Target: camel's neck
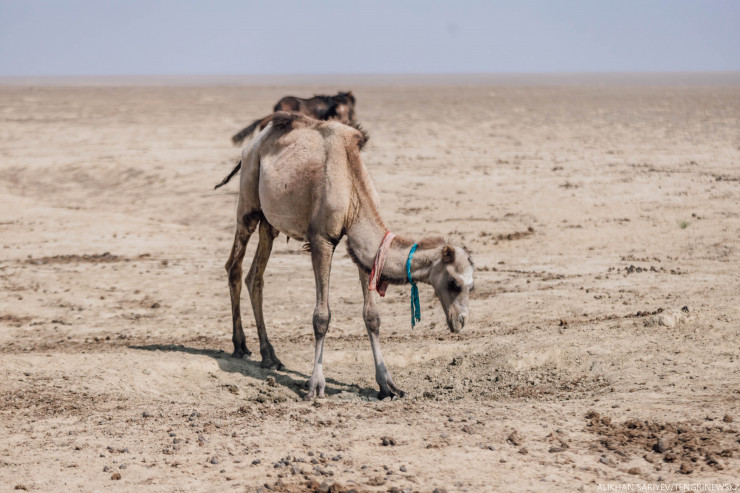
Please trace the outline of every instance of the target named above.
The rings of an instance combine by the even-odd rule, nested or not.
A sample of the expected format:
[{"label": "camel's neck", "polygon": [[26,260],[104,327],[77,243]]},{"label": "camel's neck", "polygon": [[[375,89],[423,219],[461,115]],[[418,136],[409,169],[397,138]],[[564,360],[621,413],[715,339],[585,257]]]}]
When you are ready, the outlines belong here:
[{"label": "camel's neck", "polygon": [[[372,268],[376,253],[384,237],[387,230],[380,218],[375,215],[361,218],[347,231],[348,243],[351,256],[357,265],[369,272]],[[409,253],[414,242],[398,236],[392,242],[387,254],[381,275],[395,285],[407,282],[406,264]],[[429,282],[429,273],[438,244],[431,248],[418,248],[412,259],[411,266],[412,279],[416,282]]]}]

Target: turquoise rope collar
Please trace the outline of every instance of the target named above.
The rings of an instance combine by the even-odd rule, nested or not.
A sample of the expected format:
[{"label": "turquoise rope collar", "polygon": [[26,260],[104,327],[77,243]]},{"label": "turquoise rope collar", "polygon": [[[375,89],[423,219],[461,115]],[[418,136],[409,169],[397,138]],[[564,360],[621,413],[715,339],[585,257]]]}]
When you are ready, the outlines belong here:
[{"label": "turquoise rope collar", "polygon": [[406,269],[407,279],[411,286],[411,320],[412,328],[414,327],[416,322],[420,320],[420,301],[418,288],[412,279],[411,272],[411,262],[414,254],[419,244],[414,244],[411,248],[406,264]]}]

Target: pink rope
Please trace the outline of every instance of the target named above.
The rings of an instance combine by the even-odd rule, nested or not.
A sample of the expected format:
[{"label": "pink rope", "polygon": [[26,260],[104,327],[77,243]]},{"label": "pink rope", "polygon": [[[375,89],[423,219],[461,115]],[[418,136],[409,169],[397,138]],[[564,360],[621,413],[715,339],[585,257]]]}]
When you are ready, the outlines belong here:
[{"label": "pink rope", "polygon": [[381,297],[384,297],[388,284],[388,280],[381,280],[381,275],[386,257],[391,244],[396,235],[387,230],[375,256],[369,280],[369,290],[371,291],[376,290]]}]

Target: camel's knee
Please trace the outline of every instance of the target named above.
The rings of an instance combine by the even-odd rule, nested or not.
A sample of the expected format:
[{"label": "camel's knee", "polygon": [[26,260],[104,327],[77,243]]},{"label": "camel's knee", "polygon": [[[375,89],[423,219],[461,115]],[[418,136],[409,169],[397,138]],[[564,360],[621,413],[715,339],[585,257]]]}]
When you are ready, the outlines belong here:
[{"label": "camel's knee", "polygon": [[367,330],[376,334],[379,333],[380,325],[380,318],[378,310],[375,307],[370,309],[365,309],[363,312],[363,317]]},{"label": "camel's knee", "polygon": [[264,286],[264,280],[263,276],[256,274],[254,270],[250,270],[250,271],[246,277],[245,283],[251,293],[256,290],[262,290]]},{"label": "camel's knee", "polygon": [[228,279],[229,283],[233,285],[233,284],[237,285],[241,282],[241,278],[242,272],[241,266],[232,262],[227,262],[226,267]]},{"label": "camel's knee", "polygon": [[313,323],[314,333],[316,338],[320,338],[324,336],[328,330],[329,324],[330,324],[331,314],[328,309],[322,310],[317,308],[314,313],[313,318]]}]

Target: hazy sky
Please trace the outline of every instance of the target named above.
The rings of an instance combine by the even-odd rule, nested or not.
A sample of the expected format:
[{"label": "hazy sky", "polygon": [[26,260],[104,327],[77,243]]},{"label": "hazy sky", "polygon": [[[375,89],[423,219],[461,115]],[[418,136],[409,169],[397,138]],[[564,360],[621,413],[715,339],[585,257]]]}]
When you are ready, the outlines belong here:
[{"label": "hazy sky", "polygon": [[717,71],[740,70],[740,1],[686,0],[492,1],[365,1],[227,0],[220,1],[128,0],[0,0],[0,75],[30,76],[45,75],[253,74],[472,73],[644,71]]}]

